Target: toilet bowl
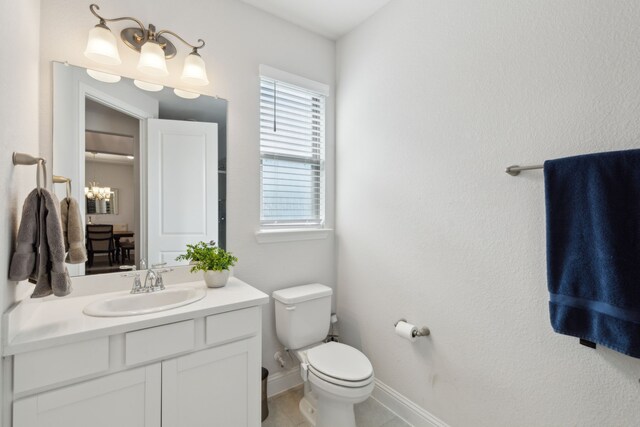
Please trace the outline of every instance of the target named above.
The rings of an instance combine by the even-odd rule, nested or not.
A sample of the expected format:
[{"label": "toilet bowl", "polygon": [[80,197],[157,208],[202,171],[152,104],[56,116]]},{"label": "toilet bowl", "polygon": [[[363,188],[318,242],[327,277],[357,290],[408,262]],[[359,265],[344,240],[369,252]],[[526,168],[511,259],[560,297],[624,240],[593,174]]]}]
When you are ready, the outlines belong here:
[{"label": "toilet bowl", "polygon": [[310,423],[317,427],[355,427],[355,421],[353,405],[364,401],[370,396],[374,386],[374,377],[371,363],[365,355],[356,349],[347,345],[335,342],[328,342],[299,353],[301,355],[303,377],[309,384],[307,392],[313,392],[315,399],[308,399],[301,407],[303,413]]},{"label": "toilet bowl", "polygon": [[305,392],[300,404],[300,410],[309,423],[316,427],[356,427],[353,405],[367,399],[374,389],[374,375],[372,365],[366,356],[358,350],[345,344],[334,342],[321,343],[328,333],[329,326],[332,289],[326,286],[318,284],[311,284],[284,289],[274,292],[273,296],[276,301],[276,332],[281,343],[288,349],[293,350],[301,363],[301,374],[305,384]]},{"label": "toilet bowl", "polygon": [[356,427],[354,409],[354,404],[360,403],[366,400],[371,394],[374,387],[374,382],[372,378],[367,386],[356,388],[348,388],[330,383],[310,373],[309,380],[311,387],[317,398],[317,406],[315,414],[315,427]]}]

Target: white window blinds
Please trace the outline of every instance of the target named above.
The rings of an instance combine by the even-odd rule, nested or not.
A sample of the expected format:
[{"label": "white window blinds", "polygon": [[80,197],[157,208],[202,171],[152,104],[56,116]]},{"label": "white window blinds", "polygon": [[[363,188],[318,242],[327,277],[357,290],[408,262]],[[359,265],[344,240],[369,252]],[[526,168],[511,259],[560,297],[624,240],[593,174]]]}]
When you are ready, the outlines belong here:
[{"label": "white window blinds", "polygon": [[269,77],[262,76],[260,90],[260,141],[261,163],[261,227],[319,227],[323,225],[324,217],[324,194],[325,96]]}]

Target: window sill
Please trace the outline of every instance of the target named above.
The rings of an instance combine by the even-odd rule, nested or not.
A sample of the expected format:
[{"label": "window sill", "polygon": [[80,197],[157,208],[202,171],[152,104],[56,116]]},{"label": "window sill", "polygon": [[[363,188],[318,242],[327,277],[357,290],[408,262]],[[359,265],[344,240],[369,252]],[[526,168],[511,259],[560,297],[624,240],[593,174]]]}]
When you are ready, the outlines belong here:
[{"label": "window sill", "polygon": [[256,231],[255,235],[257,242],[261,244],[270,243],[285,242],[326,239],[333,231],[333,229],[324,228],[320,229],[285,229],[263,230]]}]

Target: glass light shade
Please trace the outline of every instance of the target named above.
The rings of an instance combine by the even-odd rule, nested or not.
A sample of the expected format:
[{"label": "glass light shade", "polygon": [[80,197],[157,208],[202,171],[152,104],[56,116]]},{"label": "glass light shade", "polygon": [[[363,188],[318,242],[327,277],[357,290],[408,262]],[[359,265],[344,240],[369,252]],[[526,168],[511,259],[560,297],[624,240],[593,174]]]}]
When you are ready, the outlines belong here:
[{"label": "glass light shade", "polygon": [[90,30],[87,45],[84,54],[87,58],[91,59],[99,63],[110,65],[117,65],[121,64],[121,60],[119,54],[117,46],[117,41],[114,35],[107,27],[98,25]]},{"label": "glass light shade", "polygon": [[97,80],[108,83],[116,83],[121,80],[121,76],[90,69],[87,69],[86,71],[88,75]]},{"label": "glass light shade", "polygon": [[177,89],[174,89],[174,93],[178,96],[185,99],[194,99],[199,98],[200,94],[179,89],[175,88]]},{"label": "glass light shade", "polygon": [[153,92],[157,92],[163,89],[164,86],[159,84],[152,83],[138,80],[134,80],[134,85],[139,88],[146,91]]},{"label": "glass light shade", "polygon": [[210,84],[206,73],[205,63],[198,53],[192,52],[185,59],[181,80],[189,84],[200,86],[204,86]]},{"label": "glass light shade", "polygon": [[138,64],[137,68],[142,72],[155,76],[167,76],[169,73],[166,66],[166,62],[164,52],[158,43],[151,41],[147,41],[142,45]]}]

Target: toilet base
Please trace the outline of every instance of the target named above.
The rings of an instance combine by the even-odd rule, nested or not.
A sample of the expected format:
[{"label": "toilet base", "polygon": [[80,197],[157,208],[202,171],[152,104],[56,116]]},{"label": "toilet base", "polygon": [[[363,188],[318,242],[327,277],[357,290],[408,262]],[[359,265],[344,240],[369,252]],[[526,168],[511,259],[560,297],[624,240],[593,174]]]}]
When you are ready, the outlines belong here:
[{"label": "toilet base", "polygon": [[300,412],[308,423],[314,427],[356,427],[353,401],[349,402],[337,401],[333,399],[318,399],[317,395],[312,389],[312,385],[308,381],[304,383],[304,396],[299,403],[299,408]]},{"label": "toilet base", "polygon": [[299,405],[299,409],[301,413],[305,419],[311,426],[316,427],[316,417],[317,411],[314,404],[313,406],[309,399],[307,395],[300,400]]},{"label": "toilet base", "polygon": [[315,427],[356,427],[354,408],[353,404],[322,399],[319,399],[318,403],[318,407]]}]

